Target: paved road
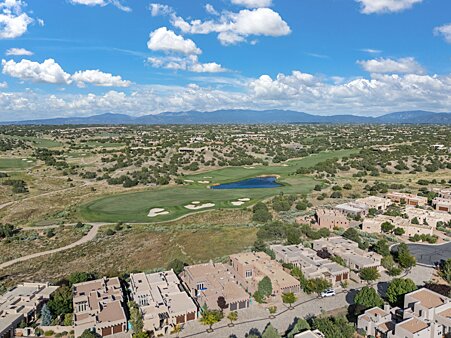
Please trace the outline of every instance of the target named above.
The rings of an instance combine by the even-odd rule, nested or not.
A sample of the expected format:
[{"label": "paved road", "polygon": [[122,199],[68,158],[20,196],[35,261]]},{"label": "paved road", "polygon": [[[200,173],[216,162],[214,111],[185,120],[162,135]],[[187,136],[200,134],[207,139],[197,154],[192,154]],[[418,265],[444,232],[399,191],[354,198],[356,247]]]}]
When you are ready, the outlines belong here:
[{"label": "paved road", "polygon": [[100,227],[105,224],[101,223],[93,223],[92,227],[88,233],[83,237],[79,240],[66,246],[58,248],[51,250],[40,252],[25,256],[5,262],[5,263],[0,264],[0,270],[8,267],[17,263],[26,261],[35,258],[51,254],[56,253],[67,250],[86,243],[94,239],[97,234]]},{"label": "paved road", "polygon": [[451,242],[448,243],[435,245],[433,244],[406,244],[411,252],[417,259],[417,263],[422,264],[428,266],[434,267],[435,263],[439,263],[441,260],[445,260],[451,257]]}]

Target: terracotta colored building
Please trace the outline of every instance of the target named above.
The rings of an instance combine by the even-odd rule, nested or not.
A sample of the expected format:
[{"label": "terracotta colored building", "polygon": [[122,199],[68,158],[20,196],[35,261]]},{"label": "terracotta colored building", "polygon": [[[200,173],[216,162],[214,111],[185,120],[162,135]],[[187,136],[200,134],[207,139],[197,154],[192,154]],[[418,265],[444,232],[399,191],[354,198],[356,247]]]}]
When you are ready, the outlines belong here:
[{"label": "terracotta colored building", "polygon": [[127,320],[123,306],[124,299],[121,284],[117,277],[110,279],[106,277],[102,279],[75,284],[73,287],[74,327],[75,336],[78,337],[86,330],[92,331],[102,336],[109,336],[113,334],[122,333],[127,331]]}]

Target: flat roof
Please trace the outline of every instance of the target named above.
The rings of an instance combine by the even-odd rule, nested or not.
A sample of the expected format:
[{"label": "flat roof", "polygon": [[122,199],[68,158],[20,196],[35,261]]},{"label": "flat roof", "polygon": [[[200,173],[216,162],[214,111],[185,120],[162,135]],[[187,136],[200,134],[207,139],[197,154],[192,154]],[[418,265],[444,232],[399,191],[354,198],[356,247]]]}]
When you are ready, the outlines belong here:
[{"label": "flat roof", "polygon": [[416,333],[421,331],[429,327],[429,325],[415,317],[413,317],[397,325],[412,333]]}]

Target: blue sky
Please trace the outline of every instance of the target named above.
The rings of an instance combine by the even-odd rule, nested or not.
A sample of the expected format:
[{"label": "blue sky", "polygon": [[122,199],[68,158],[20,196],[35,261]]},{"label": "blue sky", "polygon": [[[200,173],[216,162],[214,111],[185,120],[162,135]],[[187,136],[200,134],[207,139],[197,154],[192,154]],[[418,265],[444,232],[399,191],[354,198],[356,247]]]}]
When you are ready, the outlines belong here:
[{"label": "blue sky", "polygon": [[138,0],[0,0],[0,51],[3,59],[0,80],[0,121],[66,116],[85,116],[108,112],[136,115],[152,114],[168,111],[231,109],[289,109],[324,115],[348,113],[360,115],[376,115],[399,110],[424,109],[435,111],[451,111],[451,2],[443,0],[176,0],[155,2]]}]

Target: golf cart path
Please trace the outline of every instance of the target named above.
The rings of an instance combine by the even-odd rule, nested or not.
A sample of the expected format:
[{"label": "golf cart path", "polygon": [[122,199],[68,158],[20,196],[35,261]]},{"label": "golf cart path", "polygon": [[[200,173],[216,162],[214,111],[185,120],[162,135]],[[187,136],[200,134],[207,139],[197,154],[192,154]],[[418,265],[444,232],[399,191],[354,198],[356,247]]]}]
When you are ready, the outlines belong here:
[{"label": "golf cart path", "polygon": [[46,251],[36,253],[14,259],[0,264],[0,270],[4,269],[17,263],[26,261],[35,258],[47,255],[56,253],[70,249],[86,243],[94,239],[96,236],[101,226],[106,223],[92,223],[92,227],[86,235],[77,241],[66,246]]}]

